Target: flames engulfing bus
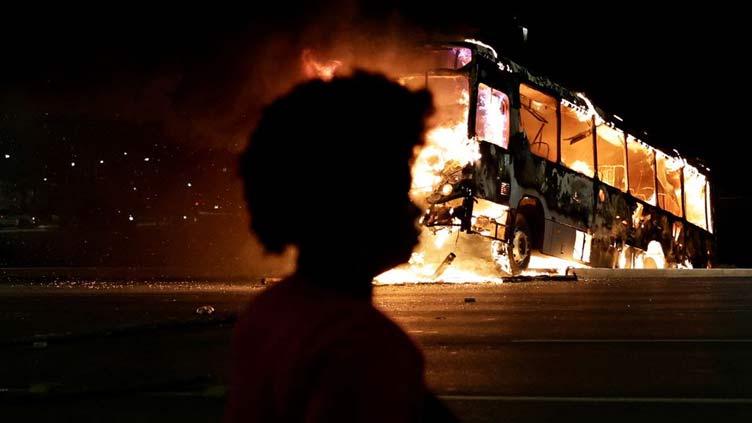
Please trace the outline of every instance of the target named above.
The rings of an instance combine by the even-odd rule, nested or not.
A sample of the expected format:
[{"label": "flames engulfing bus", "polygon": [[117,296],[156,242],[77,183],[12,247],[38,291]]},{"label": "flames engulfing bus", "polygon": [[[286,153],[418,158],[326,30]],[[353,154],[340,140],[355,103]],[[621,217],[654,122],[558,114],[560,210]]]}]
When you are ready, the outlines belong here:
[{"label": "flames engulfing bus", "polygon": [[461,133],[453,142],[464,144],[451,160],[442,161],[422,198],[426,209],[422,224],[435,230],[446,228],[490,239],[493,246],[488,253],[509,273],[517,274],[528,268],[532,253],[561,258],[594,267],[710,267],[714,257],[713,213],[708,168],[652,147],[620,127],[620,120],[594,106],[588,99],[499,56],[491,47],[473,40],[437,45],[429,49],[433,63],[428,71],[400,78],[406,86],[427,86],[434,94],[438,119],[447,130]]}]

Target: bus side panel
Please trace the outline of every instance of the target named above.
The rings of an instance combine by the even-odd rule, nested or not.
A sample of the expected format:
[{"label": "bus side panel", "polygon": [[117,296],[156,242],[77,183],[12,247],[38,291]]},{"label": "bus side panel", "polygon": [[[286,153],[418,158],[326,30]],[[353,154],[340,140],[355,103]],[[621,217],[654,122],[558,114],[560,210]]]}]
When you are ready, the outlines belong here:
[{"label": "bus side panel", "polygon": [[527,141],[522,134],[518,134],[510,143],[514,157],[514,174],[516,182],[520,187],[539,192],[544,199],[551,217],[554,221],[582,229],[587,229],[594,205],[593,192],[593,181],[586,176],[559,165],[533,155],[530,152]]},{"label": "bus side panel", "polygon": [[506,183],[507,188],[510,180],[509,169],[504,165],[505,159],[508,155],[502,148],[482,140],[479,144],[480,160],[475,161],[473,174],[475,190],[477,197],[501,204],[508,205],[509,195],[509,189],[501,189],[502,183]]},{"label": "bus side panel", "polygon": [[630,206],[627,201],[625,193],[611,186],[601,183],[596,183],[595,206],[595,211],[590,229],[593,237],[590,261],[592,266],[609,268],[616,267],[621,249],[627,241],[629,226]]},{"label": "bus side panel", "polygon": [[574,256],[574,247],[576,240],[576,236],[577,230],[569,226],[563,225],[546,219],[545,224],[545,229],[543,245],[541,253],[564,259],[572,260]]},{"label": "bus side panel", "polygon": [[694,267],[707,267],[713,256],[715,248],[713,237],[705,231],[663,210],[639,201],[615,188],[601,183],[596,183],[595,204],[595,211],[590,229],[593,237],[590,259],[590,265],[597,267],[618,267],[621,250],[628,244],[646,252],[650,243],[655,240],[661,245],[666,267],[673,267],[690,265]]},{"label": "bus side panel", "polygon": [[694,267],[706,267],[713,262],[715,255],[715,240],[713,235],[694,225],[685,222],[681,219],[655,206],[650,205],[627,196],[632,200],[629,206],[631,219],[627,236],[627,244],[646,251],[650,242],[656,241],[660,243],[668,267],[673,267],[690,264]]},{"label": "bus side panel", "polygon": [[673,225],[673,233],[670,254],[667,255],[667,262],[674,264],[688,265],[694,268],[710,267],[715,259],[715,240],[712,235],[701,228],[692,224],[677,220]]},{"label": "bus side panel", "polygon": [[717,248],[715,236],[711,233],[698,229],[693,229],[699,233],[698,239],[699,237],[698,248],[702,248],[697,256],[700,259],[696,259],[696,263],[693,263],[694,267],[712,267],[717,261]]}]

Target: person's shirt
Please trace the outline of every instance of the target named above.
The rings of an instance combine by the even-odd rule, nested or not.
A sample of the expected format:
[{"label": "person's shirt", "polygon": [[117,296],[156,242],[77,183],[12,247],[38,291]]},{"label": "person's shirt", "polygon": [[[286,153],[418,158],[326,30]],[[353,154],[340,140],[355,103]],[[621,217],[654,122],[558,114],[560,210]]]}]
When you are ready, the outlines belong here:
[{"label": "person's shirt", "polygon": [[403,330],[372,305],[370,296],[361,298],[303,280],[294,276],[266,290],[253,299],[237,324],[235,331],[232,382],[225,417],[225,422],[421,422],[428,393],[424,381],[424,367],[422,354]]}]

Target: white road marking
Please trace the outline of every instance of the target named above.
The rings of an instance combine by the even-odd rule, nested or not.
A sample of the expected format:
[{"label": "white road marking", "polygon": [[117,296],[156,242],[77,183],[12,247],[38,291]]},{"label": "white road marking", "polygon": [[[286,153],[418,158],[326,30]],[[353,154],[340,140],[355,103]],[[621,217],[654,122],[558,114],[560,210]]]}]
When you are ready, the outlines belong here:
[{"label": "white road marking", "polygon": [[752,398],[705,398],[661,397],[589,397],[567,396],[494,396],[490,395],[486,396],[480,395],[438,395],[438,398],[445,401],[487,401],[510,402],[563,402],[586,403],[679,403],[702,404],[752,404]]},{"label": "white road marking", "polygon": [[692,338],[679,338],[673,339],[669,338],[667,339],[513,339],[509,342],[516,343],[601,343],[752,343],[752,339],[733,339],[711,338],[704,339],[700,338],[696,339]]}]

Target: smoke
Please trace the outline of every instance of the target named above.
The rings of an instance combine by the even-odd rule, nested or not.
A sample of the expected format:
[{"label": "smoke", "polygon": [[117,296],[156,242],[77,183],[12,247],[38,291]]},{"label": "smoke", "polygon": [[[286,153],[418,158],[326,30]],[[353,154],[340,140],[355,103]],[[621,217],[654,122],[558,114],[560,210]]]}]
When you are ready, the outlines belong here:
[{"label": "smoke", "polygon": [[306,78],[302,62],[303,52],[307,51],[317,60],[324,62],[335,60],[343,63],[338,73],[347,73],[357,68],[393,75],[402,66],[416,61],[408,47],[432,38],[428,31],[404,19],[398,14],[387,13],[375,17],[367,14],[355,1],[324,8],[304,22],[294,21],[258,31],[249,29],[242,42],[235,42],[217,66],[210,66],[206,73],[202,68],[180,78],[164,78],[164,82],[172,82],[161,86],[169,89],[170,108],[165,110],[170,119],[165,122],[170,133],[237,151],[245,146],[246,139],[265,105]]},{"label": "smoke", "polygon": [[[18,28],[6,26],[0,29],[4,39],[23,39],[5,52],[0,84],[3,93],[0,117],[15,124],[0,128],[0,144],[10,157],[3,178],[17,182],[23,170],[25,182],[17,186],[34,190],[35,213],[62,216],[56,223],[85,222],[90,244],[95,237],[104,247],[122,250],[108,255],[132,262],[185,263],[259,269],[289,269],[289,258],[281,258],[283,265],[263,255],[258,244],[248,237],[247,222],[236,217],[245,215],[239,181],[234,178],[234,155],[244,148],[263,107],[306,77],[300,59],[306,49],[318,60],[340,60],[345,73],[356,67],[391,74],[399,66],[413,61],[403,47],[430,38],[429,31],[397,11],[396,5],[353,1],[297,5],[280,2],[276,10],[229,10],[211,13],[202,8],[189,18],[136,13],[90,19],[42,19],[32,15],[35,24],[19,20]],[[112,228],[129,235],[134,227],[143,228],[144,236],[112,246]],[[87,248],[68,254],[74,264],[88,264],[97,249]],[[50,263],[74,249],[60,248],[59,253],[49,252],[37,261]],[[177,234],[171,232],[177,225],[187,225]]]},{"label": "smoke", "polygon": [[[21,21],[18,26],[27,33],[24,43],[11,52],[0,85],[21,93],[32,104],[26,113],[86,121],[110,121],[160,129],[164,142],[197,148],[224,149],[235,152],[242,149],[263,106],[304,78],[300,65],[301,51],[309,48],[317,57],[342,60],[347,70],[357,67],[388,73],[399,62],[406,62],[396,53],[408,43],[430,38],[449,38],[454,35],[437,31],[414,19],[427,14],[427,4],[410,6],[397,3],[350,0],[343,2],[328,1],[311,4],[284,3],[267,10],[197,10],[182,19],[176,19],[171,13],[155,14],[136,10],[108,20],[35,19],[33,23]],[[14,28],[4,28],[3,33],[18,33]]]}]

